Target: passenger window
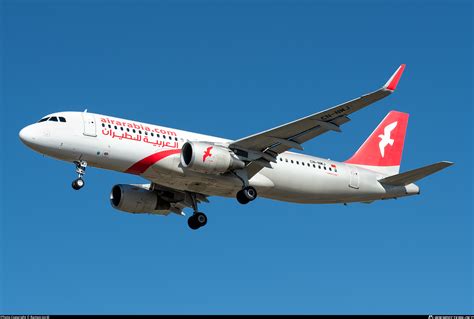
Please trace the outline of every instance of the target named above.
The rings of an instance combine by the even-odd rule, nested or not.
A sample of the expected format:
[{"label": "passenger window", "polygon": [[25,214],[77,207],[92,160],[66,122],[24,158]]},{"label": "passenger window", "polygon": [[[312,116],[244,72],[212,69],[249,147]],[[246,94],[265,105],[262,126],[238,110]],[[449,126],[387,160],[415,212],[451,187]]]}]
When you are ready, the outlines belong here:
[{"label": "passenger window", "polygon": [[154,133],[152,132],[150,133],[152,137],[154,137]]},{"label": "passenger window", "polygon": [[130,132],[130,129],[128,128],[126,128],[127,132]]},{"label": "passenger window", "polygon": [[147,137],[148,133],[145,131],[144,132],[144,133]]},{"label": "passenger window", "polygon": [[286,162],[288,162],[288,159],[285,159]]},{"label": "passenger window", "polygon": [[53,121],[58,122],[58,121],[57,117],[52,117],[48,120],[51,121]]},{"label": "passenger window", "polygon": [[327,170],[326,166],[324,166],[324,170]]},{"label": "passenger window", "polygon": [[120,127],[121,131],[125,130],[123,128],[123,127]]},{"label": "passenger window", "polygon": [[332,169],[333,168],[329,167],[329,171],[332,171]]},{"label": "passenger window", "polygon": [[318,165],[318,169],[321,169],[321,167],[322,166]]},{"label": "passenger window", "polygon": [[59,117],[59,121],[62,122],[66,122],[66,119],[63,117]]},{"label": "passenger window", "polygon": [[316,168],[316,166],[317,165],[313,164],[313,168]]},{"label": "passenger window", "polygon": [[111,128],[111,126],[112,125],[108,124],[108,128]]},{"label": "passenger window", "polygon": [[179,138],[175,137],[175,141],[178,141],[178,139]]},{"label": "passenger window", "polygon": [[114,126],[114,129],[117,130],[117,126]]},{"label": "passenger window", "polygon": [[133,133],[136,133],[136,131],[137,130],[133,129]]},{"label": "passenger window", "polygon": [[307,163],[307,166],[310,167],[310,163]]},{"label": "passenger window", "polygon": [[141,136],[142,132],[142,131],[140,130],[138,131]]},{"label": "passenger window", "polygon": [[160,134],[157,133],[156,136],[158,139],[160,136]]},{"label": "passenger window", "polygon": [[291,159],[291,163],[294,163],[293,159],[292,161]]}]

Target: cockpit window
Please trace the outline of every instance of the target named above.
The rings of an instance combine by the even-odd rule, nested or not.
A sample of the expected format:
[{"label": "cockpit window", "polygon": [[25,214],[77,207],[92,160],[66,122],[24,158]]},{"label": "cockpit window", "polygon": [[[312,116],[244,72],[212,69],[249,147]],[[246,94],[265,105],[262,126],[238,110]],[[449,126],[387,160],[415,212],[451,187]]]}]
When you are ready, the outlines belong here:
[{"label": "cockpit window", "polygon": [[55,116],[51,117],[46,117],[39,120],[38,123],[48,121],[62,122],[66,122],[66,121],[65,117],[58,117]]}]

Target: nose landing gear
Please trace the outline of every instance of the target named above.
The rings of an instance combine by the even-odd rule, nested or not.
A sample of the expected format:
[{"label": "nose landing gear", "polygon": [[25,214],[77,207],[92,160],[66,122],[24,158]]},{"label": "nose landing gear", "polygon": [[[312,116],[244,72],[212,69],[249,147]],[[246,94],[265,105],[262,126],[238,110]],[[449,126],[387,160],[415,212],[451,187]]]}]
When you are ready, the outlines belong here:
[{"label": "nose landing gear", "polygon": [[87,166],[87,162],[85,161],[75,161],[74,163],[76,166],[76,173],[78,174],[78,178],[73,181],[72,183],[72,187],[74,190],[78,190],[82,188],[85,184],[83,177],[85,174],[85,170]]},{"label": "nose landing gear", "polygon": [[81,178],[79,178],[75,180],[72,183],[72,187],[74,190],[78,190],[82,188],[85,184],[84,180]]}]

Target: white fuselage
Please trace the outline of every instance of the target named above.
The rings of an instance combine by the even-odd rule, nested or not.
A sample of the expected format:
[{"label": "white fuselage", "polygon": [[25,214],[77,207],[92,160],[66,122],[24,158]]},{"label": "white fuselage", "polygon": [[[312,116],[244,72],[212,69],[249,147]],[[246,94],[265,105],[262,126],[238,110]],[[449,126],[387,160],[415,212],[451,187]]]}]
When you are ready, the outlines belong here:
[{"label": "white fuselage", "polygon": [[[47,121],[33,124],[23,129],[20,135],[23,141],[37,152],[62,160],[71,162],[81,160],[87,161],[90,166],[139,175],[159,185],[176,189],[216,196],[233,197],[242,187],[242,181],[233,174],[229,173],[219,175],[199,173],[182,167],[180,163],[180,149],[186,141],[210,142],[219,145],[230,145],[231,140],[117,118],[100,114],[73,112],[61,112],[49,115],[66,118],[66,122],[57,122]],[[386,186],[378,182],[384,175],[362,167],[291,152],[286,152],[278,155],[276,163],[271,163],[271,168],[264,168],[249,180],[249,184],[257,189],[259,196],[283,201],[303,203],[330,203],[369,202],[374,200],[400,197],[419,193],[418,187],[413,184],[406,186]]]}]

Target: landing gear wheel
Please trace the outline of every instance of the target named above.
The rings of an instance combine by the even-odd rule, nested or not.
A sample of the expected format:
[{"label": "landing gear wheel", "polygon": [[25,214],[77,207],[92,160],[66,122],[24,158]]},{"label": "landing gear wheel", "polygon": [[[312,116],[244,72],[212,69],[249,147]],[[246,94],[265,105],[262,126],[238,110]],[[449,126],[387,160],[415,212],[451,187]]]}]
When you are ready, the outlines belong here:
[{"label": "landing gear wheel", "polygon": [[244,205],[249,203],[250,202],[245,196],[243,193],[243,190],[242,190],[238,192],[237,192],[236,196],[237,200],[239,203]]},{"label": "landing gear wheel", "polygon": [[192,216],[188,218],[188,225],[191,229],[195,230],[206,225],[207,223],[207,217],[204,213],[198,212],[197,212],[192,215]]},{"label": "landing gear wheel", "polygon": [[72,182],[72,188],[76,190],[78,190],[82,188],[85,184],[84,180],[80,178],[77,179]]},{"label": "landing gear wheel", "polygon": [[249,186],[244,188],[238,192],[237,193],[236,197],[239,203],[244,204],[246,204],[255,199],[256,199],[257,195],[257,192],[255,188],[251,186]]},{"label": "landing gear wheel", "polygon": [[74,163],[76,167],[76,173],[78,174],[78,178],[72,182],[72,188],[76,190],[77,190],[81,189],[84,185],[85,183],[83,179],[87,165],[87,162],[82,160],[80,161],[75,161]]},{"label": "landing gear wheel", "polygon": [[244,187],[243,192],[245,196],[249,201],[253,201],[257,196],[257,192],[255,188],[251,186],[249,186],[245,188]]},{"label": "landing gear wheel", "polygon": [[202,227],[206,225],[207,223],[207,217],[204,213],[200,212],[197,212],[194,217],[199,225],[199,227]]},{"label": "landing gear wheel", "polygon": [[194,211],[193,215],[188,218],[188,225],[191,229],[195,230],[206,225],[207,223],[207,216],[203,213],[198,211],[198,201],[196,197],[196,193],[187,192],[188,197],[191,201],[191,205]]},{"label": "landing gear wheel", "polygon": [[199,228],[198,222],[197,221],[194,217],[194,215],[188,218],[188,225],[191,229],[195,230]]}]

